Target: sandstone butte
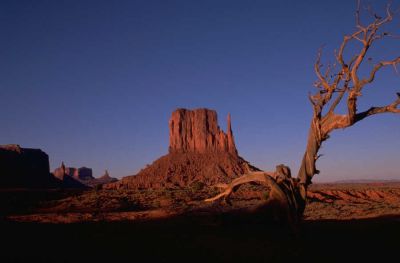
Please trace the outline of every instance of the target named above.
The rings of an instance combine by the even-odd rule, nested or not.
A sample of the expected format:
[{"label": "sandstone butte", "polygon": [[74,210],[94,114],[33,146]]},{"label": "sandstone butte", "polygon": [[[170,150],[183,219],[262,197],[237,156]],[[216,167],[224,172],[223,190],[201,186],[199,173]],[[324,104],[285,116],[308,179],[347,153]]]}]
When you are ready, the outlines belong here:
[{"label": "sandstone butte", "polygon": [[53,174],[59,181],[60,179],[61,185],[65,188],[76,188],[95,187],[95,186],[118,181],[117,179],[109,176],[108,171],[106,171],[104,175],[98,178],[93,177],[93,173],[91,168],[85,167],[76,168],[74,167],[66,167],[63,161],[60,166],[54,170]]},{"label": "sandstone butte", "polygon": [[136,175],[124,177],[119,181],[115,183],[105,185],[104,187],[110,189],[137,189],[154,188],[177,187],[186,187],[195,184],[199,184],[211,186],[217,183],[226,183],[239,176],[250,171],[259,170],[251,165],[239,155],[235,145],[232,129],[230,114],[227,118],[227,132],[225,133],[218,125],[217,115],[216,111],[203,108],[194,110],[182,109],[178,109],[173,112],[169,121],[169,147],[168,154],[161,157],[143,169]]},{"label": "sandstone butte", "polygon": [[219,152],[227,152],[237,156],[237,150],[235,145],[231,127],[231,121],[230,114],[228,114],[227,123],[227,135],[218,127],[217,114],[215,111],[206,109],[188,110],[184,109],[179,109],[173,112],[169,122],[170,140],[169,153],[177,153],[194,152],[198,153]]},{"label": "sandstone butte", "polygon": [[60,167],[56,168],[53,173],[55,177],[56,177],[61,180],[63,180],[64,176],[69,176],[79,180],[87,180],[94,179],[92,170],[91,168],[83,167],[78,168],[70,167],[65,167],[64,163],[62,163]]},{"label": "sandstone butte", "polygon": [[23,148],[15,144],[11,144],[7,145],[0,145],[0,188],[45,188],[58,186],[57,180],[50,174],[49,161],[48,155],[40,149]]}]

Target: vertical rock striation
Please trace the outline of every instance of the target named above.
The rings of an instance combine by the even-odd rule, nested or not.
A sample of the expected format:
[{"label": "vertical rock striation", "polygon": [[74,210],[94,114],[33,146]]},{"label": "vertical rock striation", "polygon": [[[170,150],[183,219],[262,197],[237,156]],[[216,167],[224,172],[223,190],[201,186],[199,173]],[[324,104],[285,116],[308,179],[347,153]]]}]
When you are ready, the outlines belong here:
[{"label": "vertical rock striation", "polygon": [[238,154],[234,140],[233,134],[231,126],[231,116],[232,115],[228,114],[227,121],[227,134],[228,152],[230,152],[232,154],[238,155]]},{"label": "vertical rock striation", "polygon": [[189,110],[185,109],[177,109],[172,114],[169,122],[170,140],[169,152],[174,153],[197,152],[197,153],[216,152],[228,152],[237,156],[237,152],[231,128],[231,120],[230,115],[228,115],[227,126],[227,134],[222,131],[218,125],[217,114],[214,110],[204,109]]},{"label": "vertical rock striation", "polygon": [[104,188],[109,189],[165,188],[166,187],[189,187],[193,184],[201,183],[202,185],[211,186],[217,183],[225,183],[229,182],[234,178],[250,171],[259,170],[252,166],[245,160],[239,156],[236,148],[232,131],[230,114],[228,115],[227,122],[227,132],[222,131],[218,125],[217,118],[217,114],[214,110],[204,109],[193,110],[183,109],[176,109],[172,114],[169,123],[169,153],[161,157],[143,169],[136,175],[124,177],[123,179],[115,183],[105,185]]}]

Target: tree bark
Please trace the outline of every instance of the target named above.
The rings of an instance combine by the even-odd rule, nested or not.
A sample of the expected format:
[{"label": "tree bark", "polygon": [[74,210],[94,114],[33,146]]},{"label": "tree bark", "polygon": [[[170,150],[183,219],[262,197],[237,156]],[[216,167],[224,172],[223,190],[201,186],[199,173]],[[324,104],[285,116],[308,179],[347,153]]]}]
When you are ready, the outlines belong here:
[{"label": "tree bark", "polygon": [[312,183],[312,179],[314,175],[320,173],[316,168],[316,161],[318,158],[318,152],[321,146],[322,138],[318,135],[318,131],[315,126],[314,121],[310,128],[308,136],[307,144],[306,148],[297,177],[299,181],[297,188],[297,193],[298,193],[295,197],[297,200],[298,205],[297,210],[297,214],[298,218],[302,217],[306,206],[306,202],[307,190],[308,186]]},{"label": "tree bark", "polygon": [[[324,67],[321,61],[321,49],[319,50],[314,68],[317,78],[314,85],[318,90],[313,94],[309,93],[309,99],[313,107],[313,115],[307,141],[306,149],[296,178],[292,178],[288,167],[279,164],[274,173],[247,174],[240,178],[236,179],[230,184],[225,187],[225,191],[213,198],[207,200],[212,201],[222,198],[229,198],[230,194],[242,184],[257,181],[262,181],[267,183],[275,194],[271,194],[271,200],[278,199],[281,206],[290,211],[289,216],[292,222],[297,222],[302,218],[306,203],[306,194],[308,186],[312,183],[312,177],[320,172],[316,169],[316,162],[319,157],[318,153],[323,142],[329,138],[329,134],[334,130],[347,128],[369,116],[384,113],[395,113],[400,114],[400,93],[397,93],[397,100],[385,106],[373,107],[360,113],[357,108],[359,98],[362,94],[364,87],[373,82],[378,71],[384,67],[391,66],[397,71],[396,67],[400,62],[400,57],[391,60],[379,61],[373,68],[367,78],[360,78],[358,71],[367,54],[370,47],[376,41],[392,35],[387,32],[380,32],[379,28],[393,20],[390,1],[386,9],[386,17],[382,18],[375,16],[373,22],[365,26],[361,25],[359,16],[360,8],[360,3],[358,3],[356,14],[357,28],[355,32],[345,36],[339,50],[335,55],[339,68],[336,68],[336,63],[327,65],[325,72],[321,71]],[[350,60],[346,61],[343,55],[347,46],[350,41],[361,42],[361,49]],[[347,114],[338,114],[335,110],[345,96],[347,94]],[[325,107],[329,107],[326,114],[322,115]]]},{"label": "tree bark", "polygon": [[321,146],[321,139],[317,138],[316,131],[313,124],[310,128],[308,137],[306,150],[304,154],[298,174],[297,178],[298,177],[300,181],[300,184],[302,184],[306,187],[311,184],[312,177],[320,172],[316,168],[315,164],[318,156],[317,155],[319,150]]}]

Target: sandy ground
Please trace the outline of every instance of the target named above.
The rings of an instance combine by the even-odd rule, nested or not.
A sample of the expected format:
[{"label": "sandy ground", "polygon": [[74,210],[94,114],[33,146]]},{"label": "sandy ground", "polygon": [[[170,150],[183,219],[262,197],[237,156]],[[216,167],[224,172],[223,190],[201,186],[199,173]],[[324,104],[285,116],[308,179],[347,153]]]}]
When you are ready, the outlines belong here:
[{"label": "sandy ground", "polygon": [[0,227],[2,243],[0,258],[1,262],[187,262],[292,262],[296,261],[319,262],[368,261],[383,262],[398,259],[398,241],[400,234],[400,186],[393,184],[365,184],[361,185],[314,185],[310,194],[304,220],[294,232],[284,224],[268,224],[260,217],[249,214],[231,213],[243,207],[256,205],[264,200],[266,194],[262,190],[250,187],[239,192],[233,196],[233,206],[222,203],[206,204],[201,200],[215,193],[197,189],[153,191],[92,191],[88,192],[70,191],[28,191],[24,190],[0,191],[1,210]]},{"label": "sandy ground", "polygon": [[[137,191],[131,190],[109,190],[78,192],[55,192],[45,198],[39,197],[37,202],[29,205],[29,209],[24,209],[23,205],[20,210],[10,211],[4,217],[8,220],[22,222],[67,223],[94,221],[110,221],[159,219],[188,214],[203,216],[207,215],[213,216],[259,205],[265,200],[267,190],[256,186],[251,186],[237,192],[232,199],[233,206],[220,202],[210,204],[202,201],[215,194],[218,190],[184,189],[152,190]],[[376,184],[321,184],[313,185],[308,194],[308,203],[303,220],[342,220],[363,219],[379,217],[400,215],[400,184]]]}]

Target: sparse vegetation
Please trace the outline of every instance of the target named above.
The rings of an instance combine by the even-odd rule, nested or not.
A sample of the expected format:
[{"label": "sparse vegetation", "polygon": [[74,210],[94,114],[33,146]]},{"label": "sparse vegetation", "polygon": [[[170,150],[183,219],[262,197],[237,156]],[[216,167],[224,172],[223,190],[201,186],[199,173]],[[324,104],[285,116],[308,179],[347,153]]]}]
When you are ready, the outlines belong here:
[{"label": "sparse vegetation", "polygon": [[205,184],[204,183],[199,181],[196,181],[194,182],[189,186],[192,191],[193,192],[197,192],[202,190],[205,186]]}]

